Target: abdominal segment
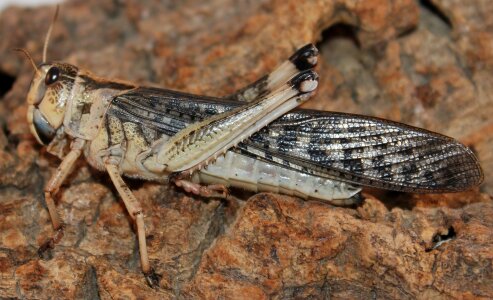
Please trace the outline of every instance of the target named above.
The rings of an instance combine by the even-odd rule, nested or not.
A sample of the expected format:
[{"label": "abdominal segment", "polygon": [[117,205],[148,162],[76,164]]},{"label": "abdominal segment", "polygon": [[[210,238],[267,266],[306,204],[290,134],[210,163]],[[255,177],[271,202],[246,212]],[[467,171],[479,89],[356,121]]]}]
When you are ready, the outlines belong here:
[{"label": "abdominal segment", "polygon": [[203,184],[222,184],[228,187],[236,187],[255,192],[272,192],[295,196],[307,199],[311,198],[333,202],[336,204],[352,204],[339,200],[350,199],[359,192],[361,188],[353,186],[347,183],[330,179],[307,174],[279,165],[260,160],[241,154],[231,151],[227,151],[225,155],[220,157],[214,162],[199,171],[194,173],[192,180]]}]

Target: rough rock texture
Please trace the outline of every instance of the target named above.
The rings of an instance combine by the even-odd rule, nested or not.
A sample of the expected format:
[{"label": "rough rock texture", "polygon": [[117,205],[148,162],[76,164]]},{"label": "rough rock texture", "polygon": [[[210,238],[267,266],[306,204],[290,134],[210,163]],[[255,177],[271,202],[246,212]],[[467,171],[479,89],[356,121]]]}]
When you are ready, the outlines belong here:
[{"label": "rough rock texture", "polygon": [[161,275],[160,289],[150,290],[141,274],[134,228],[107,176],[91,169],[82,159],[58,197],[58,207],[67,227],[64,238],[54,250],[41,259],[36,254],[37,247],[53,232],[42,198],[42,187],[60,162],[35,143],[27,128],[25,95],[33,71],[27,61],[9,49],[22,46],[31,52],[38,63],[41,58],[42,42],[55,8],[51,7],[32,9],[9,8],[0,14],[0,214],[0,298],[85,299],[240,298],[493,298],[493,287],[493,189],[493,100],[493,7],[488,0],[460,1],[441,0],[423,1],[406,0],[232,1],[90,1],[71,1],[61,6],[61,15],[53,33],[48,59],[63,60],[91,70],[96,74],[192,92],[219,96],[226,95],[273,69],[295,49],[308,42],[318,42],[322,57],[318,71],[321,78],[320,91],[306,107],[361,113],[401,121],[451,135],[476,150],[486,175],[482,188],[463,193],[440,195],[412,195],[370,190],[365,193],[366,200],[359,207],[343,208],[271,194],[257,194],[247,201],[227,202],[194,198],[175,188],[130,180],[130,184],[145,208],[150,259],[157,273]]}]

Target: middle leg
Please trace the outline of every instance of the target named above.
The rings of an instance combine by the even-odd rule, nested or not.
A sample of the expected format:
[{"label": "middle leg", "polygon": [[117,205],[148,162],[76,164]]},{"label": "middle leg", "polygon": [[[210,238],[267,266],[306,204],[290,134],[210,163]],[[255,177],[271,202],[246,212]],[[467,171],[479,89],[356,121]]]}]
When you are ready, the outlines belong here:
[{"label": "middle leg", "polygon": [[159,279],[150,266],[146,242],[146,238],[144,218],[144,214],[140,203],[122,179],[116,160],[112,158],[106,158],[105,167],[113,183],[122,199],[129,214],[133,221],[136,223],[141,265],[142,270],[150,287],[157,287],[159,283]]}]

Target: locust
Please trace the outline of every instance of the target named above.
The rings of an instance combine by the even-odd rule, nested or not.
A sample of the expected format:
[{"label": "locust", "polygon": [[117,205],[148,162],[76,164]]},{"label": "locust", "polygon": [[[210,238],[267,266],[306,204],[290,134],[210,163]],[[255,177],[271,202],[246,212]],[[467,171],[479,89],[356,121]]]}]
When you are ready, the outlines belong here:
[{"label": "locust", "polygon": [[34,74],[27,96],[27,120],[32,134],[51,153],[63,160],[44,188],[44,197],[55,232],[54,236],[39,248],[41,252],[55,245],[63,235],[63,224],[56,210],[54,197],[79,157],[83,156],[92,167],[108,173],[131,218],[135,222],[139,247],[141,268],[149,284],[155,287],[158,279],[150,265],[147,251],[144,212],[139,201],[125,183],[123,176],[174,184],[190,193],[205,197],[228,198],[230,186],[256,192],[271,192],[318,200],[337,205],[348,205],[360,202],[362,186],[414,193],[436,193],[464,191],[482,183],[483,174],[477,159],[471,150],[454,139],[437,133],[388,120],[367,116],[336,112],[301,109],[297,108],[315,93],[318,85],[318,76],[314,69],[317,64],[318,50],[312,43],[300,48],[274,71],[229,96],[221,98],[191,94],[98,77],[88,71],[64,62],[47,62],[45,55],[54,20],[45,39],[42,64],[37,65],[28,53],[23,50],[33,66]]}]

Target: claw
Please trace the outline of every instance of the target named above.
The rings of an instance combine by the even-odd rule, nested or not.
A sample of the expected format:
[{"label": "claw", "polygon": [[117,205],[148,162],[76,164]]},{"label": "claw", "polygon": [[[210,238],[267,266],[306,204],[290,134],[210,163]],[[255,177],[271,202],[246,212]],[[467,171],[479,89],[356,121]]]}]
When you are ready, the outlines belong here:
[{"label": "claw", "polygon": [[46,255],[47,251],[53,249],[54,249],[54,244],[52,239],[49,239],[46,241],[38,248],[37,253],[37,254],[40,259],[44,259],[46,260],[51,258],[51,255]]},{"label": "claw", "polygon": [[223,185],[217,184],[212,184],[214,185],[202,186],[200,188],[200,195],[206,197],[217,197],[219,194],[219,198],[223,198],[226,199],[229,194],[229,192],[228,188]]},{"label": "claw", "polygon": [[159,287],[159,283],[162,276],[156,273],[155,273],[154,269],[150,268],[152,269],[147,273],[144,273],[144,275],[149,286],[154,289],[158,289]]},{"label": "claw", "polygon": [[64,234],[64,225],[61,225],[56,231],[54,236],[51,238],[47,240],[38,248],[37,253],[40,258],[44,258],[45,256],[46,251],[50,250],[55,248],[55,246],[62,238]]}]

